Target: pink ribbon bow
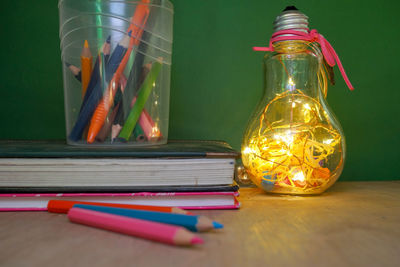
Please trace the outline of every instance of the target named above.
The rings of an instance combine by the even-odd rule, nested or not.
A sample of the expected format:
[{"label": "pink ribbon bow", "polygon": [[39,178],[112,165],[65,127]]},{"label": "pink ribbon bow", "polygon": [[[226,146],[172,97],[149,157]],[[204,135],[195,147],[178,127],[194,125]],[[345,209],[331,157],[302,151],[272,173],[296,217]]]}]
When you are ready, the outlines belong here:
[{"label": "pink ribbon bow", "polygon": [[[271,38],[268,47],[253,47],[253,51],[274,51],[273,44],[274,42],[290,40],[302,40],[319,43],[321,47],[322,53],[325,59],[329,66],[333,67],[337,64],[343,78],[347,85],[350,90],[355,90],[348,78],[340,60],[337,54],[331,45],[322,35],[317,32],[318,31],[314,29],[307,33],[301,31],[291,30],[282,30],[274,33]],[[280,35],[290,34],[290,36],[282,36]]]}]

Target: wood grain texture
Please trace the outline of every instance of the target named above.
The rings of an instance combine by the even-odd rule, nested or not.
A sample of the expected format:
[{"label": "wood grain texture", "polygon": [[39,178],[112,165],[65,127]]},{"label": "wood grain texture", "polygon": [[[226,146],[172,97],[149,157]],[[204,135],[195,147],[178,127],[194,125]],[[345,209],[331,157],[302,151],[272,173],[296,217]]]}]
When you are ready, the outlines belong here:
[{"label": "wood grain texture", "polygon": [[42,212],[10,212],[0,213],[0,266],[47,266],[56,264],[60,266],[181,266],[351,266],[399,266],[400,259],[400,182],[342,182],[335,185],[323,195],[308,197],[267,195],[255,188],[242,188],[240,199],[242,206],[241,210],[205,211],[198,212],[224,224],[225,228],[220,231],[201,234],[205,241],[205,245],[188,248],[180,248],[70,223],[65,215]]}]

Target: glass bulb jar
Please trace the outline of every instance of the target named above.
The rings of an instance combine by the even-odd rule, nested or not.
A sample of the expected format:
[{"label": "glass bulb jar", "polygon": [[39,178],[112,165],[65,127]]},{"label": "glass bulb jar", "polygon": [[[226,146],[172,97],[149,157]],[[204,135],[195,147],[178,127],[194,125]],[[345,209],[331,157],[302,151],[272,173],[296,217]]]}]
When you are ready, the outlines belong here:
[{"label": "glass bulb jar", "polygon": [[244,135],[242,146],[242,158],[243,164],[252,181],[259,187],[268,192],[290,194],[318,194],[323,192],[333,184],[339,177],[342,171],[345,157],[345,141],[342,129],[325,99],[327,86],[326,77],[323,68],[323,57],[318,44],[300,40],[289,40],[274,43],[274,52],[265,54],[264,63],[264,94],[250,120]]}]

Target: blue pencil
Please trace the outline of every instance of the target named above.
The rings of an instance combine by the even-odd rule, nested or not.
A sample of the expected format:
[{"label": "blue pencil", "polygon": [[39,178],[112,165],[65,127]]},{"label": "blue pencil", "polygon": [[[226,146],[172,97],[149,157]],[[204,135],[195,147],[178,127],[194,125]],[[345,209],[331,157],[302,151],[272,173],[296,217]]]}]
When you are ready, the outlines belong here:
[{"label": "blue pencil", "polygon": [[115,48],[108,61],[106,68],[106,79],[108,83],[112,78],[119,65],[125,54],[127,50],[129,45],[131,32],[129,32],[129,34],[124,36],[122,39]]},{"label": "blue pencil", "polygon": [[175,225],[184,227],[192,231],[207,231],[213,229],[223,228],[223,225],[217,222],[212,221],[204,216],[199,216],[179,214],[159,212],[140,210],[120,208],[101,206],[88,205],[84,204],[75,204],[73,207],[92,210],[111,214],[134,218]]},{"label": "blue pencil", "polygon": [[[93,70],[91,79],[82,104],[81,109],[76,122],[68,138],[73,141],[77,141],[81,139],[86,126],[91,118],[98,104],[103,97],[102,82],[100,78],[100,71],[99,56],[96,61],[95,66]],[[106,83],[109,83],[113,75],[124,55],[129,45],[129,40],[130,38],[127,34],[120,42],[114,50],[112,54],[109,58],[107,63],[105,67],[105,77]],[[110,36],[107,40],[108,46],[110,41]],[[103,55],[106,57],[106,54]]]}]

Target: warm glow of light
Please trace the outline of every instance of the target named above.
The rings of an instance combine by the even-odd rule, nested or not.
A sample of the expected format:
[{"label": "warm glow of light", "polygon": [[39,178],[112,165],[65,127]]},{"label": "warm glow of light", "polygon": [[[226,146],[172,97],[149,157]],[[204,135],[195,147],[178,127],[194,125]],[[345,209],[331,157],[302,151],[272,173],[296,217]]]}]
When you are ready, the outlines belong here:
[{"label": "warm glow of light", "polygon": [[336,140],[330,139],[326,139],[328,140],[324,140],[323,143],[329,145]]},{"label": "warm glow of light", "polygon": [[283,141],[287,146],[290,146],[294,141],[294,139],[293,135],[289,134],[291,133],[289,132],[285,135],[280,135],[276,134],[274,135],[274,139],[276,139],[276,141],[279,145],[279,141]]},{"label": "warm glow of light", "polygon": [[152,132],[151,133],[152,137],[158,137],[159,135],[159,130],[157,126],[156,126],[152,128]]},{"label": "warm glow of light", "polygon": [[254,152],[253,151],[251,148],[247,147],[244,149],[243,149],[242,153],[247,154]]},{"label": "warm glow of light", "polygon": [[305,105],[304,103],[304,108],[308,110],[311,110],[311,108],[307,102]]},{"label": "warm glow of light", "polygon": [[290,90],[295,90],[296,88],[296,86],[292,78],[290,77],[289,77],[287,85],[287,89]]},{"label": "warm glow of light", "polygon": [[299,172],[295,174],[292,179],[294,181],[298,181],[303,182],[305,178],[303,172]]},{"label": "warm glow of light", "polygon": [[294,139],[294,137],[292,135],[288,134],[281,137],[281,139],[289,146],[293,143]]}]

